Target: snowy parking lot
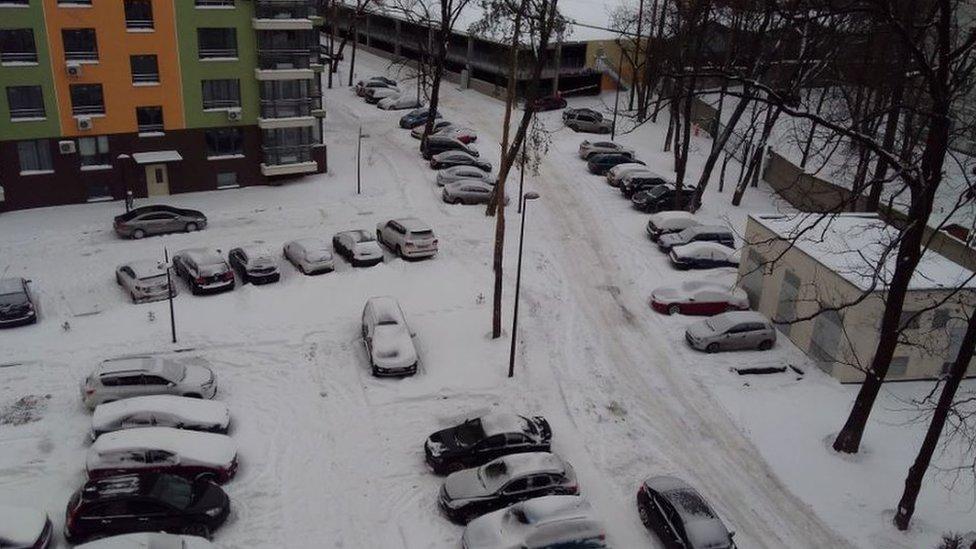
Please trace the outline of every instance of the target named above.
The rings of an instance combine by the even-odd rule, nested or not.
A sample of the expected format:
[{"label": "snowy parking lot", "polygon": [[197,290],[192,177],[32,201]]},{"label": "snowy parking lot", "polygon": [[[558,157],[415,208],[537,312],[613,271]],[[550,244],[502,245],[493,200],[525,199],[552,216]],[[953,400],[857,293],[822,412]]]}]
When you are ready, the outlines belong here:
[{"label": "snowy parking lot", "polygon": [[[212,363],[218,379],[218,399],[230,404],[233,436],[240,445],[240,473],[225,487],[232,501],[231,517],[213,539],[220,547],[457,548],[461,530],[438,514],[436,498],[442,479],[426,470],[422,445],[426,436],[465,417],[494,410],[546,416],[553,427],[553,450],[573,464],[614,548],[658,547],[658,540],[641,525],[633,500],[641,479],[656,473],[686,478],[712,502],[743,548],[843,547],[930,548],[942,531],[972,526],[971,493],[950,496],[936,479],[925,486],[914,530],[898,534],[887,524],[915,443],[887,435],[903,430],[896,402],[914,390],[907,384],[886,398],[866,438],[867,454],[852,462],[829,453],[825,441],[847,414],[852,391],[823,374],[783,337],[772,351],[705,355],[688,348],[682,335],[689,318],[659,315],[646,305],[651,289],[701,277],[733,284],[734,269],[676,272],[643,233],[646,219],[600,177],[589,175],[575,152],[583,136],[562,126],[558,111],[540,115],[553,138],[539,175],[526,175],[526,187],[542,196],[528,206],[516,378],[506,379],[509,339],[490,340],[493,220],[480,207],[444,204],[432,172],[417,152],[418,141],[396,125],[400,114],[380,111],[341,86],[326,91],[329,173],[284,184],[168,197],[166,204],[203,210],[210,220],[206,231],[123,241],[113,234],[110,220],[122,210],[117,202],[12,212],[0,215],[0,274],[31,278],[42,308],[39,324],[0,332],[0,503],[26,503],[47,510],[60,532],[69,495],[82,483],[90,415],[80,403],[78,383],[103,359],[136,352],[202,357]],[[157,258],[187,247],[231,248],[258,243],[277,251],[286,240],[353,229],[375,230],[376,223],[408,214],[430,223],[439,239],[440,251],[432,260],[404,261],[388,253],[380,266],[356,269],[337,257],[335,273],[306,277],[281,260],[282,280],[267,286],[241,285],[225,294],[193,297],[182,282],[175,306],[179,342],[171,344],[167,303],[133,305],[116,285],[112,273],[121,262]],[[363,303],[376,294],[398,297],[416,336],[421,370],[403,380],[372,378],[359,331]],[[479,131],[478,149],[497,168],[502,102],[449,85],[442,100],[444,117]],[[747,213],[786,209],[765,185],[748,191],[739,209],[711,185],[699,215],[742,232]],[[620,137],[656,170],[671,174],[670,156],[660,151],[665,124],[650,124]],[[507,211],[505,325],[510,327],[519,218],[513,200]],[[738,366],[795,366],[802,372],[746,379],[730,370]],[[360,52],[357,73],[384,71],[385,61]],[[356,194],[356,141],[363,128],[362,194]],[[701,167],[700,153],[689,161],[692,174]],[[705,151],[709,142],[696,138],[693,146]],[[578,104],[600,104],[600,98],[584,98]]]}]

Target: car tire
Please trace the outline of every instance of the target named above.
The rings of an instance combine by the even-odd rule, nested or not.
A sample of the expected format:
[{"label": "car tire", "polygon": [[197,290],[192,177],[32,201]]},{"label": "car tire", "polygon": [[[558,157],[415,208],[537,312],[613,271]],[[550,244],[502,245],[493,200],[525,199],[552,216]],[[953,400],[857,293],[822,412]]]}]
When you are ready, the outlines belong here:
[{"label": "car tire", "polygon": [[198,229],[198,225],[195,223],[190,222],[192,223],[187,223],[185,227],[185,232],[189,233],[190,232],[194,232]]},{"label": "car tire", "polygon": [[138,300],[134,292],[130,292],[130,296],[133,304],[137,304],[138,302]]},{"label": "car tire", "polygon": [[706,352],[711,354],[715,353],[719,351],[719,347],[718,343],[713,342],[713,343],[708,344],[705,349]]},{"label": "car tire", "polygon": [[681,313],[681,309],[679,305],[677,304],[673,304],[669,306],[667,311],[669,315],[674,315],[679,314]]},{"label": "car tire", "polygon": [[403,255],[401,246],[398,244],[397,244],[395,249],[396,255],[402,258],[404,257]]},{"label": "car tire", "polygon": [[190,524],[183,526],[180,530],[183,535],[202,537],[209,540],[210,538],[210,529],[206,525],[197,523],[198,524]]},{"label": "car tire", "polygon": [[206,481],[211,482],[215,484],[218,484],[217,480],[217,476],[213,473],[200,473],[193,478],[194,482]]},{"label": "car tire", "polygon": [[766,351],[770,350],[773,346],[773,342],[770,340],[764,340],[759,344],[758,349],[758,350],[762,351]]},{"label": "car tire", "polygon": [[141,229],[136,229],[132,234],[132,238],[137,240],[140,239],[144,238],[146,235],[145,231]]},{"label": "car tire", "polygon": [[201,289],[195,284],[191,282],[189,284],[191,292],[192,295],[197,296],[201,294]]},{"label": "car tire", "polygon": [[197,393],[189,392],[191,393],[186,393],[182,395],[187,398],[201,399],[203,398],[201,394]]},{"label": "car tire", "polygon": [[642,523],[645,527],[649,529],[652,527],[652,523],[650,515],[645,505],[642,505],[638,500],[638,511],[639,517]]}]

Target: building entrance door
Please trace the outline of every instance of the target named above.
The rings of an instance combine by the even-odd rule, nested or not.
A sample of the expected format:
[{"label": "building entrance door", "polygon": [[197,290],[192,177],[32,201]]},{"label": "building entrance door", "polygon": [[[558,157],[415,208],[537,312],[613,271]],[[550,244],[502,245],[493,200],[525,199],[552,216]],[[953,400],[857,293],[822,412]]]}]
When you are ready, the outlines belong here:
[{"label": "building entrance door", "polygon": [[150,164],[145,167],[146,172],[147,190],[148,196],[162,196],[169,195],[168,170],[166,164]]}]

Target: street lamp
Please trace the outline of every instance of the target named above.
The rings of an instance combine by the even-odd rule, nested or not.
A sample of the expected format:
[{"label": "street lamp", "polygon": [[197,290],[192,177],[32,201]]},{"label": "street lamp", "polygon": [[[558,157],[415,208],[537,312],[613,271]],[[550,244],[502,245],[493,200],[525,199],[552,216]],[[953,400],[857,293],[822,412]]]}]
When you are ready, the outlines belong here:
[{"label": "street lamp", "polygon": [[520,202],[522,209],[519,243],[516,280],[516,285],[514,299],[515,300],[511,336],[510,359],[508,374],[509,378],[514,377],[514,372],[517,332],[517,328],[519,301],[524,235],[526,212],[527,201],[537,199],[541,196],[535,192],[529,192],[520,197]]},{"label": "street lamp", "polygon": [[121,171],[121,175],[124,188],[124,200],[125,212],[127,213],[131,210],[133,203],[133,195],[128,183],[128,161],[131,160],[131,156],[127,154],[123,153],[117,156],[117,165]]},{"label": "street lamp", "polygon": [[358,134],[357,143],[357,151],[356,155],[357,163],[357,195],[361,193],[361,145],[363,138],[369,138],[370,136],[362,132],[362,126],[360,125]]},{"label": "street lamp", "polygon": [[622,70],[624,53],[622,43],[620,46],[620,53],[618,62],[617,73],[615,98],[611,134],[611,142],[615,139],[618,110],[620,88],[622,85]]},{"label": "street lamp", "polygon": [[166,270],[168,296],[171,330],[171,339],[173,344],[177,343],[174,306],[174,293],[173,280],[172,282],[170,259],[168,253],[168,249],[164,246],[164,266]]}]

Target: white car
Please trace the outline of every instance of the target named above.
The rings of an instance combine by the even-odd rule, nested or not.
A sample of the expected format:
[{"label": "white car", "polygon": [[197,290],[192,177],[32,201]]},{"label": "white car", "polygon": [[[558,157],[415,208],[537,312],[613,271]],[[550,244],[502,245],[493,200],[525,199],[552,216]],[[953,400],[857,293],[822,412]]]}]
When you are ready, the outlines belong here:
[{"label": "white car", "polygon": [[0,548],[8,549],[25,549],[49,547],[52,542],[53,534],[53,527],[46,513],[40,510],[20,505],[14,506],[0,505]]},{"label": "white car", "polygon": [[379,242],[395,252],[398,256],[406,258],[418,258],[435,256],[438,250],[438,240],[430,226],[419,219],[412,217],[393,219],[379,223],[376,230],[377,238]]},{"label": "white car", "polygon": [[144,532],[112,536],[80,545],[76,545],[74,549],[210,549],[215,546],[206,539],[201,537],[152,532]]},{"label": "white car", "polygon": [[97,406],[93,412],[91,432],[93,440],[105,433],[134,428],[155,426],[220,433],[226,433],[229,427],[230,415],[227,405],[221,402],[191,398],[173,395],[152,395],[125,399]]},{"label": "white car", "polygon": [[456,166],[437,171],[436,184],[442,187],[448,184],[464,180],[478,180],[490,184],[494,184],[495,180],[490,173],[487,173],[478,168],[471,166]]},{"label": "white car", "polygon": [[355,267],[367,267],[383,262],[383,252],[373,235],[363,229],[338,232],[333,238],[333,247],[336,253],[344,257]]},{"label": "white car", "polygon": [[621,154],[632,158],[634,155],[634,150],[617,143],[610,141],[603,141],[593,142],[585,140],[580,143],[578,154],[581,159],[587,160],[593,155],[607,153]]},{"label": "white car", "polygon": [[198,398],[212,399],[216,395],[217,387],[215,375],[206,362],[199,358],[182,360],[163,359],[157,356],[131,356],[106,360],[100,363],[90,375],[81,382],[81,396],[86,407],[93,409],[100,404],[133,397],[160,394],[167,394]]},{"label": "white car", "polygon": [[363,95],[367,103],[375,104],[384,99],[390,97],[398,97],[403,93],[397,86],[378,86],[376,87],[367,87]]},{"label": "white car", "polygon": [[709,315],[719,314],[731,310],[749,310],[749,299],[745,291],[740,288],[710,281],[701,280],[685,281],[679,286],[666,286],[657,288],[652,292],[650,303],[652,308],[659,312],[666,314]]},{"label": "white car", "polygon": [[331,272],[335,266],[333,253],[324,239],[312,237],[294,240],[286,243],[283,248],[284,257],[290,262],[301,272],[307,275]]},{"label": "white car", "polygon": [[590,504],[581,496],[569,495],[555,495],[540,497],[517,503],[509,507],[480,516],[467,524],[462,535],[462,548],[467,549],[512,549],[554,547],[570,547],[603,548],[606,533],[602,524],[593,517]]},{"label": "white car", "polygon": [[616,187],[620,185],[622,179],[628,175],[638,173],[645,173],[649,175],[654,174],[647,167],[646,165],[637,163],[624,163],[611,167],[606,174],[607,183],[612,186]]},{"label": "white car", "polygon": [[222,484],[233,478],[238,467],[236,442],[227,435],[183,430],[166,427],[147,427],[106,433],[92,443],[86,459],[86,467],[89,479],[97,479],[115,475],[153,472],[174,474],[190,479],[206,478]]},{"label": "white car", "polygon": [[650,215],[646,229],[647,234],[652,240],[657,241],[662,235],[680,232],[688,228],[697,226],[702,224],[700,220],[693,213],[681,210],[675,211],[663,211]]},{"label": "white car", "polygon": [[673,247],[669,253],[669,258],[673,266],[678,269],[704,269],[720,267],[737,267],[739,263],[739,252],[723,244],[707,241],[701,242],[692,242],[688,244]]},{"label": "white car", "polygon": [[129,295],[133,303],[141,303],[161,300],[168,298],[167,288],[171,288],[173,295],[177,295],[176,284],[170,285],[167,276],[167,269],[164,263],[153,260],[140,260],[121,265],[116,270],[116,281]]},{"label": "white car", "polygon": [[451,126],[438,130],[435,134],[457,139],[463,143],[468,144],[477,141],[478,136],[475,130],[470,128],[453,126]]},{"label": "white car", "polygon": [[[483,181],[473,180],[463,180],[443,186],[442,197],[443,201],[450,204],[488,204],[495,186]],[[510,202],[506,193],[504,202],[506,205]]]},{"label": "white car", "polygon": [[386,97],[382,99],[378,102],[377,107],[382,110],[402,110],[423,108],[424,104],[417,97],[400,94],[402,95]]},{"label": "white car", "polygon": [[354,88],[355,93],[359,96],[363,96],[367,89],[378,87],[396,87],[398,83],[394,80],[383,76],[373,76],[371,77],[357,81],[357,82]]},{"label": "white car", "polygon": [[365,305],[362,318],[362,334],[374,376],[407,376],[416,374],[418,364],[418,357],[411,332],[399,303],[394,298],[387,296],[369,298]]}]

